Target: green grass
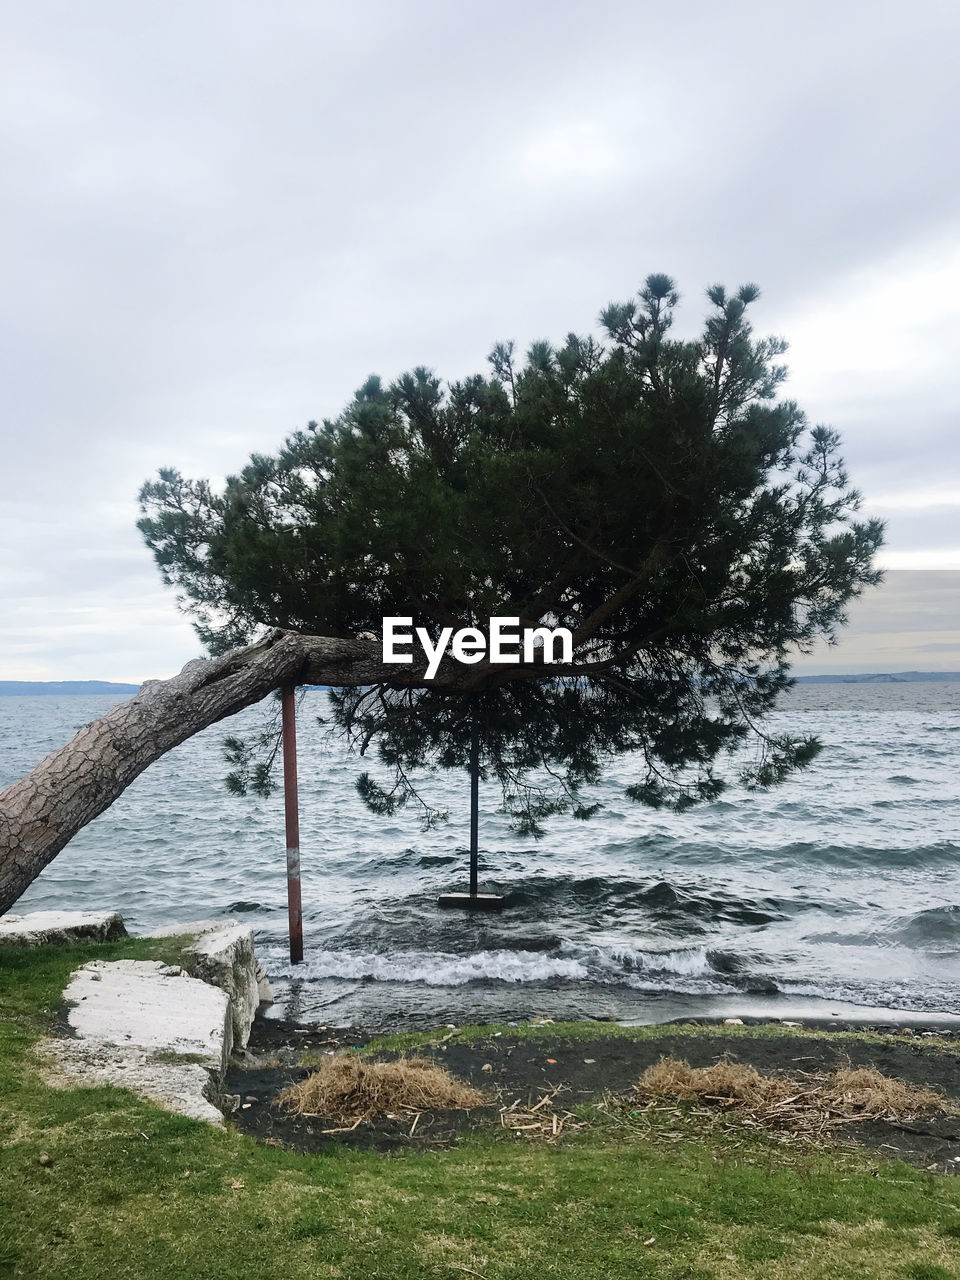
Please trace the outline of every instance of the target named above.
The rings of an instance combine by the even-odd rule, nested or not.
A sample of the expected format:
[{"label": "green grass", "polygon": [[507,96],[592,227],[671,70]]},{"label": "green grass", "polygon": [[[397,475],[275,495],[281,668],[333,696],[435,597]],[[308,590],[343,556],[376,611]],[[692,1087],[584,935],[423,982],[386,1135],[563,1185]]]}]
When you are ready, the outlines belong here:
[{"label": "green grass", "polygon": [[[940,1280],[960,1276],[960,1182],[847,1151],[807,1152],[676,1116],[663,1125],[603,1124],[554,1148],[499,1135],[470,1139],[454,1150],[380,1155],[341,1148],[326,1156],[301,1156],[164,1113],[121,1089],[48,1089],[35,1069],[32,1046],[47,1028],[71,968],[92,956],[175,959],[177,947],[166,942],[136,941],[67,950],[0,952],[0,1277],[83,1280],[304,1280],[325,1277],[394,1280],[598,1280],[645,1277],[669,1280],[728,1278],[863,1280]],[[649,1035],[645,1028],[608,1028],[614,1034]]]},{"label": "green grass", "polygon": [[[638,1041],[660,1039],[664,1034],[664,1024],[623,1025],[616,1023],[582,1022],[469,1025],[453,1028],[447,1027],[429,1032],[398,1033],[374,1038],[364,1048],[364,1052],[404,1051],[444,1043],[471,1043],[491,1039],[496,1035],[522,1040],[594,1040],[600,1037]],[[904,1037],[869,1031],[828,1031],[806,1027],[785,1027],[780,1024],[735,1025],[669,1024],[668,1034],[679,1036],[720,1036],[731,1040],[781,1038],[785,1035],[816,1039],[830,1038],[831,1043],[850,1041],[879,1045],[886,1044],[904,1045]],[[934,1052],[955,1051],[957,1045],[938,1036],[927,1036],[908,1042],[914,1050]]]}]

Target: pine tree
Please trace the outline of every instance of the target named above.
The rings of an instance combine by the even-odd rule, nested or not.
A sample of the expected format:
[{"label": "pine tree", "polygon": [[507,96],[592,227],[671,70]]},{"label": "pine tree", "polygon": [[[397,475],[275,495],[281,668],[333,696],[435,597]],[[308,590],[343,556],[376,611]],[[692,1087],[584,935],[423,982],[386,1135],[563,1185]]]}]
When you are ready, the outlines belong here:
[{"label": "pine tree", "polygon": [[[671,279],[654,274],[634,301],[608,306],[601,316],[603,338],[570,336],[559,347],[539,341],[519,360],[511,343],[494,347],[487,372],[447,385],[423,366],[387,385],[372,376],[338,418],[294,432],[274,455],[256,455],[220,489],[167,469],[141,491],[141,532],[212,653],[249,641],[269,627],[332,637],[380,634],[384,616],[409,616],[435,639],[443,627],[486,629],[489,617],[517,616],[523,626],[569,627],[574,637],[573,662],[565,667],[477,665],[458,689],[406,688],[402,679],[332,692],[333,726],[365,750],[373,746],[393,781],[385,786],[363,772],[357,786],[367,805],[384,814],[412,799],[428,821],[439,816],[411,779],[424,768],[465,768],[478,724],[483,774],[497,778],[518,830],[538,834],[548,816],[565,810],[586,818],[597,808],[588,794],[608,759],[633,752],[638,772],[626,791],[636,802],[681,807],[717,796],[732,777],[753,788],[772,785],[812,760],[820,745],[809,737],[769,733],[763,723],[789,684],[788,663],[820,637],[835,638],[850,600],[880,579],[871,562],[883,536],[879,521],[858,519],[859,495],[849,485],[833,430],[811,425],[795,402],[782,398],[784,341],[754,338],[747,314],[757,288],[709,289],[710,310],[699,338],[683,341],[670,332],[678,294]],[[234,760],[247,763],[244,744],[233,742]]]}]

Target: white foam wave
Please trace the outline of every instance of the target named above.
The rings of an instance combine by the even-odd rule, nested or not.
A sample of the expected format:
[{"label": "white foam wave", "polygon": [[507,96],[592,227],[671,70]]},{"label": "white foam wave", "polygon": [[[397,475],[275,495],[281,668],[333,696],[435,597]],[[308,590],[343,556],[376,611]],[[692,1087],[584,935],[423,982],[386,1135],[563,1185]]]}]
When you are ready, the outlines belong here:
[{"label": "white foam wave", "polygon": [[436,986],[458,986],[480,980],[493,980],[507,982],[541,981],[553,978],[581,979],[589,976],[585,967],[576,960],[550,957],[534,951],[481,951],[460,956],[441,952],[401,952],[391,955],[326,951],[315,953],[303,964],[290,971],[292,976],[320,979],[367,980]]},{"label": "white foam wave", "polygon": [[[671,974],[688,977],[716,974],[704,947],[643,951],[639,949],[563,944],[559,955],[523,950],[484,950],[462,955],[444,952],[406,951],[391,954],[346,952],[327,950],[309,954],[305,962],[294,969],[284,965],[283,976],[314,979],[390,982],[438,987],[459,986],[478,981],[530,983],[554,980],[589,980],[602,983],[626,983],[632,986],[639,975]],[[276,974],[274,957],[267,966]]]},{"label": "white foam wave", "polygon": [[621,977],[639,973],[667,973],[685,976],[697,976],[715,973],[707,949],[701,946],[655,949],[643,949],[620,946],[596,946],[577,949],[588,954],[593,967],[600,970],[610,970]]}]

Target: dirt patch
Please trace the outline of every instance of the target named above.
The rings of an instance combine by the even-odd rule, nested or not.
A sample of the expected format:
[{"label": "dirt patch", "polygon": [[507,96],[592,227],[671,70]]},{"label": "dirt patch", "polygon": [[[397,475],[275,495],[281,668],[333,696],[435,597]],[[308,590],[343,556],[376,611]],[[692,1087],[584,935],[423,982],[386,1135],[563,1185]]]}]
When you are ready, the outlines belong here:
[{"label": "dirt patch", "polygon": [[[227,1090],[241,1096],[241,1106],[230,1119],[241,1130],[264,1141],[308,1152],[327,1151],[340,1144],[390,1151],[450,1146],[465,1132],[502,1130],[501,1106],[527,1111],[548,1093],[556,1091],[548,1110],[559,1112],[611,1092],[627,1097],[644,1071],[664,1057],[682,1058],[693,1067],[708,1067],[725,1059],[746,1064],[765,1074],[830,1073],[846,1067],[874,1069],[910,1085],[937,1090],[954,1103],[960,1103],[960,1057],[954,1048],[933,1051],[918,1034],[877,1043],[824,1033],[816,1038],[789,1033],[758,1037],[731,1037],[704,1025],[692,1036],[664,1026],[661,1033],[639,1041],[600,1034],[590,1039],[570,1039],[545,1027],[535,1041],[503,1033],[466,1044],[444,1039],[448,1031],[438,1031],[436,1042],[417,1051],[479,1089],[499,1091],[500,1103],[467,1111],[429,1111],[420,1116],[412,1136],[410,1116],[393,1114],[362,1123],[350,1133],[324,1134],[333,1123],[288,1112],[276,1106],[277,1094],[316,1070],[318,1057],[367,1043],[363,1031],[300,1027],[280,1020],[264,1019],[255,1024],[248,1055],[229,1074]],[[870,1119],[843,1128],[844,1138],[940,1172],[960,1171],[960,1116],[949,1115],[902,1123]],[[393,1060],[402,1055],[382,1053],[378,1059]]]}]

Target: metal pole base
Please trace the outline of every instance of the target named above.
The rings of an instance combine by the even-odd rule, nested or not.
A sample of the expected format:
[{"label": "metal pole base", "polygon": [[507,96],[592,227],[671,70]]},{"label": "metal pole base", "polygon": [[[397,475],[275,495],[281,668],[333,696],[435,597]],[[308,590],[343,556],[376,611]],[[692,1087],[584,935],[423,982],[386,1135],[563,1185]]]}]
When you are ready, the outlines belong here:
[{"label": "metal pole base", "polygon": [[504,902],[503,895],[487,894],[453,893],[440,895],[438,899],[438,906],[442,908],[458,908],[476,911],[484,911],[493,912],[502,910]]}]

